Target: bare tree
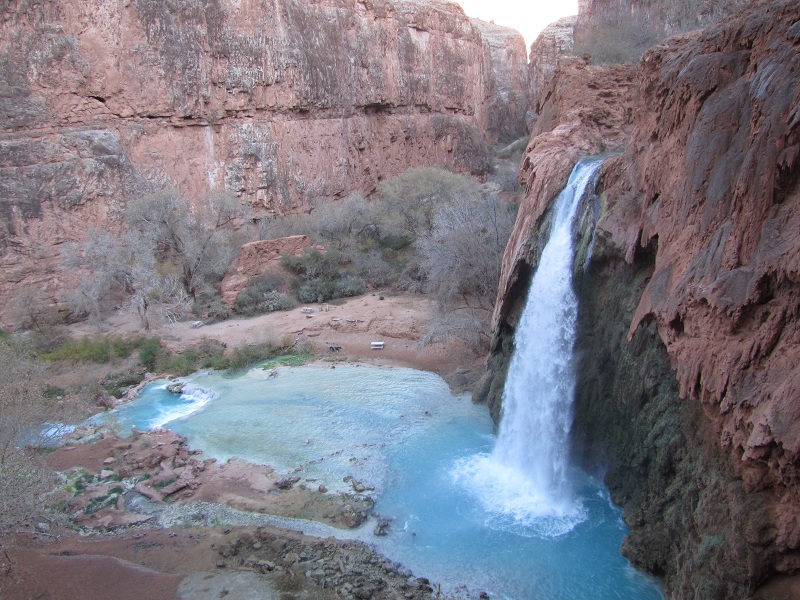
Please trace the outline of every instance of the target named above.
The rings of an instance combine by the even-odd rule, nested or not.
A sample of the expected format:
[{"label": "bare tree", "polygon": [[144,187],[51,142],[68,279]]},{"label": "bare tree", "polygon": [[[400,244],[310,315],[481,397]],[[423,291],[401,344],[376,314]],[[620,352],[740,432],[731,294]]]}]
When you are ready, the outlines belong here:
[{"label": "bare tree", "polygon": [[220,279],[240,248],[242,241],[237,234],[237,227],[246,217],[246,212],[234,195],[223,192],[212,192],[200,203],[202,210],[192,211],[188,202],[172,191],[163,191],[138,198],[131,202],[126,211],[125,220],[131,231],[137,232],[142,240],[150,244],[155,244],[157,261],[162,264],[171,263],[180,270],[183,286],[187,294],[193,298]]},{"label": "bare tree", "polygon": [[193,213],[187,201],[171,191],[163,191],[138,198],[130,203],[124,215],[125,232],[118,236],[99,230],[92,231],[86,243],[66,248],[64,254],[67,266],[83,268],[88,274],[70,296],[72,307],[96,320],[106,309],[108,300],[120,295],[127,296],[138,312],[142,328],[149,329],[152,311],[172,321],[188,310],[192,301],[203,295],[214,295],[226,270],[241,246],[242,238],[236,231],[247,215],[234,196],[224,193],[212,193],[202,202],[203,210]]},{"label": "bare tree", "polygon": [[439,206],[459,197],[477,200],[482,196],[480,184],[471,178],[438,168],[415,168],[380,183],[378,187],[378,193],[384,201],[384,209],[386,213],[387,232],[397,236],[406,236],[410,242],[415,240],[417,236],[432,229],[434,212]]},{"label": "bare tree", "polygon": [[88,242],[80,246],[68,248],[65,253],[67,265],[86,269],[88,274],[78,287],[78,294],[73,296],[78,306],[98,308],[108,299],[118,294],[126,294],[139,315],[141,327],[146,330],[150,327],[151,308],[155,308],[165,316],[179,314],[188,304],[188,297],[181,283],[179,272],[169,264],[160,264],[157,259],[157,241],[132,230],[119,237],[102,230],[92,230]]},{"label": "bare tree", "polygon": [[[313,241],[337,250],[342,261],[351,261],[371,285],[384,286],[395,282],[399,289],[431,292],[451,309],[487,312],[493,303],[502,254],[516,215],[514,206],[500,201],[495,193],[472,178],[435,168],[412,169],[380,183],[377,195],[368,201],[357,193],[343,200],[315,206],[310,213],[270,219],[262,224],[261,237],[271,238],[294,234],[307,234]],[[481,315],[461,321],[472,323],[486,318]],[[507,151],[516,151],[524,146],[520,143]]]},{"label": "bare tree", "polygon": [[272,239],[294,235],[306,235],[316,243],[324,244],[337,250],[346,255],[352,255],[358,252],[360,247],[379,236],[385,220],[385,207],[374,202],[367,201],[361,193],[355,192],[344,199],[315,203],[309,212],[305,213],[279,216],[263,220],[259,226],[259,238],[264,239]]},{"label": "bare tree", "polygon": [[19,325],[22,329],[36,329],[46,321],[47,317],[42,308],[43,302],[32,286],[23,286],[16,290],[12,298],[10,315],[13,321]]},{"label": "bare tree", "polygon": [[426,291],[434,296],[440,303],[440,317],[431,332],[436,338],[450,333],[471,342],[481,332],[485,335],[487,321],[493,306],[500,274],[503,253],[515,221],[516,207],[499,199],[494,193],[484,198],[457,196],[435,208],[432,218],[432,230],[417,240],[416,246],[423,257],[420,266],[425,278]]},{"label": "bare tree", "polygon": [[0,339],[0,537],[14,531],[27,521],[45,512],[43,494],[53,486],[53,475],[36,460],[36,454],[29,451],[25,446],[40,446],[62,431],[55,425],[44,427],[45,422],[58,423],[71,416],[73,406],[69,398],[48,398],[44,391],[42,367],[29,356],[24,346],[6,339]]}]

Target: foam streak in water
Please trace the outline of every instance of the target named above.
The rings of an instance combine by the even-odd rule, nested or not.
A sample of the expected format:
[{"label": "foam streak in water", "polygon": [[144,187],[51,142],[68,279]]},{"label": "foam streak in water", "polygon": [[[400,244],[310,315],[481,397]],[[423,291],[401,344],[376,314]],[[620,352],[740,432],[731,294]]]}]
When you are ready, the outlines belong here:
[{"label": "foam streak in water", "polygon": [[157,414],[149,423],[149,427],[152,429],[163,427],[167,424],[178,419],[185,418],[196,413],[218,396],[213,390],[194,385],[188,384],[184,386],[180,398],[180,403],[176,405],[161,407]]},{"label": "foam streak in water", "polygon": [[584,160],[576,165],[565,188],[556,200],[551,232],[532,281],[526,305],[515,336],[516,349],[511,361],[503,396],[503,411],[496,445],[492,453],[464,461],[457,468],[457,477],[467,482],[487,506],[527,525],[539,525],[541,535],[558,535],[569,530],[582,519],[580,505],[572,500],[568,477],[568,437],[572,419],[572,404],[575,382],[572,366],[577,314],[577,300],[573,291],[571,275],[574,250],[572,225],[579,202],[600,166],[599,160]]}]

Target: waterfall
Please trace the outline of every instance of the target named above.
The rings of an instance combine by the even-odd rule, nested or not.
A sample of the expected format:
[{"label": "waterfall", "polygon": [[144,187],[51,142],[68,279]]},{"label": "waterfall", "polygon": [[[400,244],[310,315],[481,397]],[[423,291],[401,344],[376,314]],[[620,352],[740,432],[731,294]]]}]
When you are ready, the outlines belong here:
[{"label": "waterfall", "polygon": [[579,202],[601,162],[596,161],[580,161],[575,167],[567,185],[556,200],[551,232],[531,284],[526,305],[515,335],[515,352],[512,358],[503,395],[503,409],[498,438],[492,457],[497,463],[522,474],[543,502],[557,509],[560,501],[568,497],[567,458],[568,437],[572,419],[571,410],[575,384],[572,361],[576,331],[577,301],[572,285],[573,242],[572,225]]},{"label": "waterfall", "polygon": [[602,163],[597,159],[583,159],[577,163],[566,186],[555,201],[550,235],[531,283],[527,300],[515,337],[515,351],[510,364],[503,395],[503,408],[497,441],[491,454],[471,458],[458,464],[455,477],[467,483],[487,507],[526,525],[540,525],[538,534],[561,535],[582,520],[580,503],[573,499],[568,476],[568,438],[572,420],[572,406],[575,384],[573,368],[573,349],[576,335],[577,301],[572,285],[574,250],[572,227],[578,204]]}]

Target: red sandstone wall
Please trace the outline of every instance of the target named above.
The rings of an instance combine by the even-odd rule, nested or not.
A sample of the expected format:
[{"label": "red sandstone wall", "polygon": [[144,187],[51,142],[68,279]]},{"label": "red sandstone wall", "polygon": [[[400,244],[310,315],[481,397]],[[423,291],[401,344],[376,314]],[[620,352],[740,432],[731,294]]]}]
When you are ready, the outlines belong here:
[{"label": "red sandstone wall", "polygon": [[0,7],[0,305],[8,305],[14,286],[32,285],[40,296],[55,300],[63,286],[58,267],[59,243],[84,237],[89,226],[112,227],[128,198],[166,184],[196,201],[210,189],[231,189],[253,208],[255,216],[303,209],[310,200],[340,198],[355,190],[370,192],[382,180],[414,166],[441,165],[480,175],[487,170],[486,143],[524,132],[528,90],[524,40],[514,31],[468,19],[457,5],[442,1],[330,0],[221,0],[169,3],[153,0],[11,0]]},{"label": "red sandstone wall", "polygon": [[607,193],[621,198],[631,189],[640,202],[625,233],[617,230],[618,243],[632,254],[636,245],[657,244],[655,271],[640,301],[630,331],[647,319],[654,319],[672,360],[683,396],[699,402],[750,493],[769,488],[775,492],[776,543],[782,553],[800,546],[800,233],[800,5],[788,0],[768,1],[699,34],[670,40],[648,52],[642,60],[642,99],[637,108],[635,136],[613,169],[623,169],[626,181]]},{"label": "red sandstone wall", "polygon": [[[692,505],[689,513],[673,518],[679,529],[656,528],[646,515],[633,516],[632,527],[650,528],[644,534],[676,535],[674,564],[658,566],[676,597],[700,597],[703,577],[697,556],[679,553],[697,551],[717,534],[738,532],[737,544],[719,550],[725,561],[708,566],[716,579],[705,584],[724,590],[726,578],[742,598],[773,575],[800,572],[800,376],[800,7],[794,0],[763,0],[703,31],[672,38],[645,53],[630,95],[620,94],[620,71],[593,71],[577,62],[562,61],[549,84],[537,92],[539,117],[519,176],[527,185],[526,199],[506,253],[495,317],[495,358],[505,351],[520,290],[515,284],[535,246],[543,214],[578,156],[611,147],[626,147],[623,154],[606,162],[601,179],[604,188],[596,237],[631,265],[639,254],[654,252],[655,268],[641,295],[628,301],[635,308],[629,334],[654,322],[680,386],[678,402],[703,422],[671,425],[709,433],[699,442],[689,435],[693,459],[677,455],[666,480],[694,482],[696,495],[713,503]],[[647,489],[646,498],[668,497],[667,490]],[[702,462],[709,472],[679,472]]]}]

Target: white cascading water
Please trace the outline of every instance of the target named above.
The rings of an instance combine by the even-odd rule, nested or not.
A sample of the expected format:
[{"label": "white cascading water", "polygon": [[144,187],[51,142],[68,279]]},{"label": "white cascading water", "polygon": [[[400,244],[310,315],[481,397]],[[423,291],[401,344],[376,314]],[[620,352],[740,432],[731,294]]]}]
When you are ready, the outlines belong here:
[{"label": "white cascading water", "polygon": [[556,200],[551,232],[530,287],[527,302],[515,334],[515,351],[510,364],[503,395],[503,410],[496,444],[492,453],[471,458],[458,465],[454,476],[469,487],[489,510],[513,519],[516,524],[533,526],[538,535],[557,536],[567,532],[583,519],[581,505],[572,498],[568,475],[568,437],[571,424],[575,379],[572,362],[576,331],[577,301],[572,285],[572,268],[574,249],[572,226],[577,207],[602,162],[596,159],[584,159],[575,166],[567,185]]}]

